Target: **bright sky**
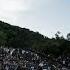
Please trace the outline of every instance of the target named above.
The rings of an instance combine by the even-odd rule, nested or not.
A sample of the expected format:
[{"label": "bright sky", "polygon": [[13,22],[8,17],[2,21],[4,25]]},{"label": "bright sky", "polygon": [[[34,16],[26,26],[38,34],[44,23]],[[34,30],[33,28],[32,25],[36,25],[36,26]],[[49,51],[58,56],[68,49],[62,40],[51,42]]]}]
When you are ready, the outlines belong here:
[{"label": "bright sky", "polygon": [[58,31],[60,31],[64,36],[68,33],[70,32],[70,0],[0,0],[0,20],[2,20],[9,23],[13,25],[16,25],[27,28],[34,31],[37,31],[46,36],[50,37],[54,36],[54,34]]}]

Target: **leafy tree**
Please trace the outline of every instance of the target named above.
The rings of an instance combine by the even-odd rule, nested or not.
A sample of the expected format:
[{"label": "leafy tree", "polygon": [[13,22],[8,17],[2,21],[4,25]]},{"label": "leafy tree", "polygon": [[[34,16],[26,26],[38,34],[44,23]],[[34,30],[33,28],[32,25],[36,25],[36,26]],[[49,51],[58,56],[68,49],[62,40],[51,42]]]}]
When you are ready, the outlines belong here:
[{"label": "leafy tree", "polygon": [[7,37],[5,33],[1,31],[0,32],[0,46],[5,46]]},{"label": "leafy tree", "polygon": [[67,40],[70,41],[70,33],[68,33],[67,36]]},{"label": "leafy tree", "polygon": [[58,56],[64,54],[70,54],[70,33],[68,34],[67,35],[67,40],[62,36],[60,36],[61,32],[58,31],[55,35],[55,38],[49,38],[44,36],[38,32],[34,32],[29,30],[30,29],[23,28],[16,26],[11,25],[7,23],[0,21],[0,46],[5,46],[17,48],[17,47],[20,48],[31,48],[35,50],[35,51],[40,53],[41,54],[45,55],[46,56],[48,54]]}]

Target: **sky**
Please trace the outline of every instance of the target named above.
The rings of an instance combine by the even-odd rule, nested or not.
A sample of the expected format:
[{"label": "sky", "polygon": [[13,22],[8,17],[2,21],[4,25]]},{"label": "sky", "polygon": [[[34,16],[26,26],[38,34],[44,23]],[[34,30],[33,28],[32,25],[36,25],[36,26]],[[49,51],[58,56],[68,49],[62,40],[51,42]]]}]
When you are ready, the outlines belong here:
[{"label": "sky", "polygon": [[19,26],[25,28],[27,28],[31,30],[37,32],[35,31],[39,32],[44,35],[49,37],[53,37],[57,31],[60,31],[62,35],[66,36],[68,32],[69,34],[70,30],[70,0],[0,0],[0,20],[1,20],[10,24]]}]

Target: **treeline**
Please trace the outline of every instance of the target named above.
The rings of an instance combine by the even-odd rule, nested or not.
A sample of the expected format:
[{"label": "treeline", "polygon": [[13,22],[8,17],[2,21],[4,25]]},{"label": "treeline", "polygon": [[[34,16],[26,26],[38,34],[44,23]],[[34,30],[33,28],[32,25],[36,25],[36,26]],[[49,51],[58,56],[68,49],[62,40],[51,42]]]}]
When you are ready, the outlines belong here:
[{"label": "treeline", "polygon": [[55,38],[51,38],[51,39],[47,37],[46,37],[38,32],[34,32],[29,30],[30,29],[23,28],[17,27],[19,26],[14,26],[4,22],[0,21],[0,46],[7,47],[22,48],[30,48],[35,49],[35,50],[40,52],[41,53],[54,55],[55,56],[64,54],[65,55],[69,55],[70,53],[70,32],[68,35],[67,33],[67,38],[66,40],[63,36],[59,36],[60,32],[58,32],[55,34]]}]

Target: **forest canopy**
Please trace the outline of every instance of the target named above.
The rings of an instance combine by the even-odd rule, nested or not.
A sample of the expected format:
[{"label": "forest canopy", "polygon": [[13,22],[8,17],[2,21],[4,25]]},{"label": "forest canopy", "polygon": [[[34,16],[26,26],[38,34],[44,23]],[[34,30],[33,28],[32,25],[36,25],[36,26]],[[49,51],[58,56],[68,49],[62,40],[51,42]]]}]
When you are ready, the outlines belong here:
[{"label": "forest canopy", "polygon": [[34,32],[28,29],[19,27],[18,26],[14,26],[4,22],[0,21],[0,46],[7,47],[22,48],[31,48],[36,50],[37,51],[47,54],[47,53],[50,54],[55,55],[59,55],[63,54],[68,55],[70,54],[70,33],[67,34],[67,38],[66,40],[63,36],[59,36],[60,32],[59,31],[55,34],[55,38],[49,38],[43,35],[38,32]]}]

